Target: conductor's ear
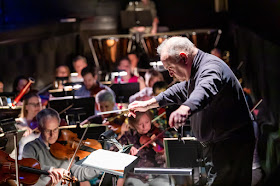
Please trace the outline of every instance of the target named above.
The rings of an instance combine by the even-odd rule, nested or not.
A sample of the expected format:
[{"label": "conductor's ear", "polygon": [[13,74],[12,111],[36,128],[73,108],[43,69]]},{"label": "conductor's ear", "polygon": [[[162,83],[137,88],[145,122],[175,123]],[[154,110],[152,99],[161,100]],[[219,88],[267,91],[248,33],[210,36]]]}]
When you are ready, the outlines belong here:
[{"label": "conductor's ear", "polygon": [[179,54],[182,59],[186,65],[187,62],[187,58],[188,58],[185,52],[182,52]]}]

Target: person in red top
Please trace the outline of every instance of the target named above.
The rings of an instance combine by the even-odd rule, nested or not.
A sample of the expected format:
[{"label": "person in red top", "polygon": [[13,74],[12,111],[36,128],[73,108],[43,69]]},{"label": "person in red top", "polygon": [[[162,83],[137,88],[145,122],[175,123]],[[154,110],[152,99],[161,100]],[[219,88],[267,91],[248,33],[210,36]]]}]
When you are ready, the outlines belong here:
[{"label": "person in red top", "polygon": [[136,76],[132,74],[131,69],[131,62],[129,58],[125,57],[126,58],[122,58],[119,62],[118,67],[117,67],[119,71],[124,71],[128,74],[127,75],[119,77],[115,77],[114,82],[115,83],[136,83],[138,82],[140,86],[140,90],[144,88],[145,88],[145,83],[143,77],[139,76]]}]

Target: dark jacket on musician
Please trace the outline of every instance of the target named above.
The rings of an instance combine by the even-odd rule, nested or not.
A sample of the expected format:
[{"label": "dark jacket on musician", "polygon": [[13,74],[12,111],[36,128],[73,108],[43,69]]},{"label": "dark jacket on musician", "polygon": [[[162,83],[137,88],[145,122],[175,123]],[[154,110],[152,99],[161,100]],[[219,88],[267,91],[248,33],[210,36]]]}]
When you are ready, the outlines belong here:
[{"label": "dark jacket on musician", "polygon": [[191,110],[190,122],[192,131],[194,135],[203,144],[204,161],[208,175],[208,185],[251,185],[253,153],[255,141],[252,120],[253,118],[248,108],[241,85],[229,67],[222,60],[215,56],[199,50],[195,56],[192,63],[190,80],[187,82],[182,82],[174,85],[162,93],[155,97],[160,106],[164,106],[173,104],[184,105],[188,106]]},{"label": "dark jacket on musician", "polygon": [[199,50],[193,61],[190,80],[175,84],[164,92],[155,97],[160,106],[172,105],[173,104],[185,105],[191,108],[191,116],[190,118],[192,130],[195,136],[199,141],[206,142],[216,142],[231,138],[245,138],[249,140],[253,138],[252,116],[248,108],[241,85],[229,67],[223,61],[216,57]]}]

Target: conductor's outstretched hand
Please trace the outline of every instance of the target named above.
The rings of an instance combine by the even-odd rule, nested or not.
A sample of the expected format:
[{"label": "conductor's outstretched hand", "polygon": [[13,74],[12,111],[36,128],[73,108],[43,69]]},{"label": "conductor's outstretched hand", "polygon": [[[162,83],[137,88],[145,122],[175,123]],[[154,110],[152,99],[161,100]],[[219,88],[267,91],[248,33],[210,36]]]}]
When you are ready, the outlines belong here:
[{"label": "conductor's outstretched hand", "polygon": [[128,117],[132,117],[130,116],[136,117],[136,112],[145,112],[150,109],[155,108],[159,106],[155,99],[156,98],[152,98],[152,99],[145,101],[135,101],[128,105],[129,113],[128,112]]}]

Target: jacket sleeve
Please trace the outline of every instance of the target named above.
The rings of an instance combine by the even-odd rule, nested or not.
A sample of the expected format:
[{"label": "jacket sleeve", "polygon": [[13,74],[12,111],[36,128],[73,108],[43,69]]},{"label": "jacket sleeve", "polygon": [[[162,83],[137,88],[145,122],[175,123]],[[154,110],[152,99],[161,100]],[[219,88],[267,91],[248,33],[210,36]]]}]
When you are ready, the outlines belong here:
[{"label": "jacket sleeve", "polygon": [[202,109],[212,100],[215,95],[217,95],[222,88],[223,84],[222,74],[222,66],[216,63],[209,63],[209,65],[205,65],[203,69],[202,68],[200,72],[195,83],[195,85],[194,89],[189,96],[189,98],[182,104],[190,107],[192,114]]},{"label": "jacket sleeve", "polygon": [[187,97],[187,82],[186,81],[179,83],[175,84],[169,88],[165,91],[161,93],[157,96],[155,98],[159,105],[161,107],[174,104],[181,104],[186,101]]},{"label": "jacket sleeve", "polygon": [[93,168],[87,166],[77,165],[73,164],[70,170],[72,174],[73,175],[80,181],[87,181],[92,179],[98,176],[99,176],[100,173],[101,172]]}]

